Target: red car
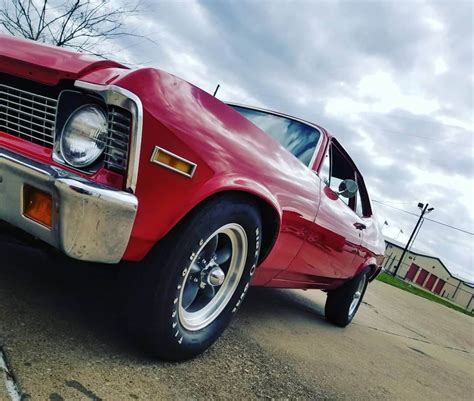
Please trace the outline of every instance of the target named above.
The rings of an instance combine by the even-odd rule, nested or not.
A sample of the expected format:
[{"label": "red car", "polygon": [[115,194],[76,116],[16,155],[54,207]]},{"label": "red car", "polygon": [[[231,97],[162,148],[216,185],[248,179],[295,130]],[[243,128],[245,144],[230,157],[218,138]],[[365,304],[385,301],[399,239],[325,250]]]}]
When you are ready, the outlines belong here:
[{"label": "red car", "polygon": [[128,286],[124,298],[129,327],[136,337],[161,359],[179,360],[193,357],[209,347],[221,334],[244,299],[250,285],[271,287],[322,289],[328,293],[325,310],[328,321],[344,327],[354,318],[368,284],[379,272],[384,248],[381,233],[361,174],[339,142],[323,128],[295,117],[257,108],[224,103],[200,89],[168,73],[152,68],[133,70],[120,64],[8,36],[0,36],[0,219],[12,227],[17,227],[75,259],[112,264],[124,261],[141,263],[120,263],[121,275]]}]

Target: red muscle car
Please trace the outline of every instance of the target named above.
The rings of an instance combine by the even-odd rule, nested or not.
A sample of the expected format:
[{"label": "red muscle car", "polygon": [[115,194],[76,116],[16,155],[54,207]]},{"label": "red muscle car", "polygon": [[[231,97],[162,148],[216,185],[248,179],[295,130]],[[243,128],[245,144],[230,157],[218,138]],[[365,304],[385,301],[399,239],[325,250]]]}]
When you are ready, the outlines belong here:
[{"label": "red muscle car", "polygon": [[369,281],[379,273],[384,246],[362,175],[340,143],[322,127],[287,115],[252,107],[224,103],[200,89],[172,75],[153,68],[131,69],[112,61],[100,60],[70,51],[8,36],[0,36],[0,219],[14,231],[14,226],[74,259],[100,263],[137,262],[119,264],[127,289],[124,295],[124,306],[130,331],[158,357],[171,360],[187,359],[201,353],[219,337],[241,304],[250,286],[321,289],[327,292],[326,319],[339,326],[346,326],[356,314]]}]

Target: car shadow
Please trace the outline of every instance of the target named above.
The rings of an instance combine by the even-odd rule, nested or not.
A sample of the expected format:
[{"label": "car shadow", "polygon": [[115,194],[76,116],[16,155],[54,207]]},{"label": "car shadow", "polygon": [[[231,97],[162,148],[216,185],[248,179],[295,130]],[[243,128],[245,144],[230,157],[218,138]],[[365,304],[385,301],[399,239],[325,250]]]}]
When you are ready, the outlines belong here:
[{"label": "car shadow", "polygon": [[[257,316],[262,319],[278,317],[281,318],[306,318],[321,322],[325,322],[324,307],[324,302],[319,299],[311,299],[301,290],[292,290],[272,288],[261,288],[255,287],[250,291],[240,312],[250,316]],[[313,292],[318,290],[308,290],[308,293]]]},{"label": "car shadow", "polygon": [[[111,353],[120,353],[138,361],[153,361],[144,351],[135,346],[133,341],[127,336],[120,321],[121,301],[118,289],[118,270],[116,265],[101,265],[76,261],[22,245],[0,242],[0,305],[9,312],[2,319],[0,330],[0,337],[2,337],[2,327],[15,324],[17,315],[21,314],[23,321],[34,321],[44,319],[49,323],[48,332],[57,337],[58,345],[62,339],[64,328],[77,332],[79,336],[85,332],[99,343],[107,343]],[[324,319],[323,304],[303,296],[300,292],[263,288],[252,288],[238,315],[237,325],[253,319],[310,319],[317,324],[325,324]]]}]

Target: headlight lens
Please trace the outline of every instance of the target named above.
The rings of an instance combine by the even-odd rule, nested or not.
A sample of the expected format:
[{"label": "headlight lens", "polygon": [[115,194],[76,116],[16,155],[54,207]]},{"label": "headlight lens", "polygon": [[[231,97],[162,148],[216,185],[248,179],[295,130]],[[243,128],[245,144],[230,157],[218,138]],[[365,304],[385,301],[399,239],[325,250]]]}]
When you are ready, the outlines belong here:
[{"label": "headlight lens", "polygon": [[98,159],[105,149],[107,137],[107,118],[104,112],[98,106],[92,105],[84,105],[72,113],[63,128],[60,143],[60,148],[62,156],[67,163],[75,167],[84,167],[91,164]]}]

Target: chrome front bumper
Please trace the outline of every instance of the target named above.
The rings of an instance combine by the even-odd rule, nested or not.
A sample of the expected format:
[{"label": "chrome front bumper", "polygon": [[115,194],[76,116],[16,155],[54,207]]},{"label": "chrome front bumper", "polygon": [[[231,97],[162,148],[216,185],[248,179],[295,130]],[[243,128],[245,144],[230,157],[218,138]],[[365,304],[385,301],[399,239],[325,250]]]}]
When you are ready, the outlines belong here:
[{"label": "chrome front bumper", "polygon": [[[116,263],[121,260],[129,241],[137,210],[138,201],[135,196],[126,192],[112,190],[59,168],[37,162],[7,150],[0,148],[0,219],[5,221],[54,246],[72,258],[88,261],[107,263]],[[51,229],[39,224],[23,215],[22,194],[25,183],[52,195],[53,199],[53,225]]]}]

